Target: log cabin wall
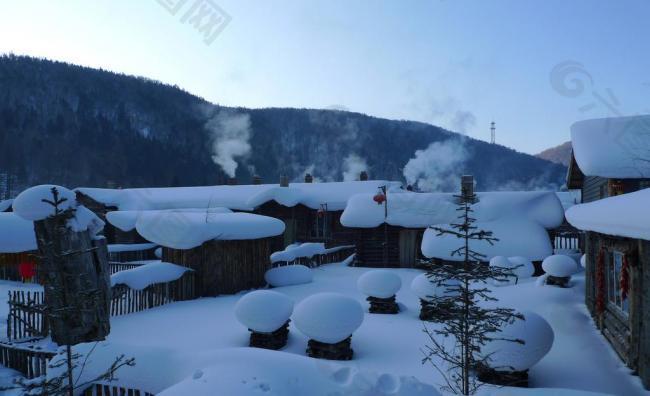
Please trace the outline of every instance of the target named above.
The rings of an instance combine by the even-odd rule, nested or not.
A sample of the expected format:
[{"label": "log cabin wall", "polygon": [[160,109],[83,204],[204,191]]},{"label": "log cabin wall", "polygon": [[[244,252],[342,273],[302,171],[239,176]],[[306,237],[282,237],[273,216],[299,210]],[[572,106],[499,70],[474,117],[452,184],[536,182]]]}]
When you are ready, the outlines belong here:
[{"label": "log cabin wall", "polygon": [[[387,225],[386,228],[387,237],[386,237],[384,225],[374,228],[354,228],[354,242],[356,248],[355,265],[365,267],[404,267],[411,268],[416,266],[420,257],[420,248],[424,229],[411,229]],[[385,239],[387,241],[385,250],[384,245]]]},{"label": "log cabin wall", "polygon": [[270,255],[282,237],[272,237],[250,240],[228,241],[211,240],[194,249],[182,250],[163,248],[163,261],[185,266],[196,270],[195,282],[197,296],[216,296],[222,294],[232,294],[241,291],[265,286],[264,273],[271,268]]},{"label": "log cabin wall", "polygon": [[38,270],[39,260],[37,251],[30,251],[32,252],[9,253],[0,253],[0,279],[14,281],[22,281],[19,270],[19,265],[24,262],[32,262],[36,264],[36,275],[32,282],[40,282],[41,277]]}]

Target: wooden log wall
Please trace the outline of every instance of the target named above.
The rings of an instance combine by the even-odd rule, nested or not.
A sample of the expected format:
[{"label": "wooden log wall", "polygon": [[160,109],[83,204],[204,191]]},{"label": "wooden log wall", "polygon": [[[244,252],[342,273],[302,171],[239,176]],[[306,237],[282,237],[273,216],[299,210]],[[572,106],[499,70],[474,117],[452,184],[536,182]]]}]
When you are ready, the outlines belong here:
[{"label": "wooden log wall", "polygon": [[634,325],[637,331],[638,339],[633,339],[638,352],[637,363],[637,370],[642,381],[646,389],[650,389],[650,241],[638,241],[638,258],[637,267],[635,271],[638,281],[634,285],[640,285],[637,289],[638,293],[638,308],[634,311],[639,313]]},{"label": "wooden log wall", "polygon": [[272,247],[276,247],[278,237],[250,240],[219,241],[215,240],[209,241],[194,249],[180,250],[163,248],[163,261],[185,266],[195,270],[196,288],[197,296],[214,296],[222,294],[232,294],[241,291],[265,286],[264,274],[271,266],[269,255],[273,252]]},{"label": "wooden log wall", "polygon": [[0,365],[20,372],[28,379],[36,378],[46,374],[47,364],[56,354],[55,352],[49,352],[28,347],[23,347],[10,343],[0,342]]},{"label": "wooden log wall", "polygon": [[33,283],[41,283],[42,285],[43,276],[39,271],[39,259],[36,251],[31,252],[11,253],[0,253],[0,280],[18,281],[22,281],[19,270],[19,265],[24,262],[34,262],[36,265],[36,276],[30,281]]},{"label": "wooden log wall", "polygon": [[354,243],[356,247],[355,265],[365,267],[400,267],[400,248],[399,243],[401,227],[387,226],[387,231],[388,235],[387,240],[386,250],[384,250],[385,235],[384,232],[384,225],[374,228],[359,228],[355,229],[355,234]]},{"label": "wooden log wall", "polygon": [[153,260],[157,259],[155,253],[156,248],[150,248],[150,249],[131,251],[113,252],[109,252],[109,262],[118,262],[125,263],[137,261]]}]

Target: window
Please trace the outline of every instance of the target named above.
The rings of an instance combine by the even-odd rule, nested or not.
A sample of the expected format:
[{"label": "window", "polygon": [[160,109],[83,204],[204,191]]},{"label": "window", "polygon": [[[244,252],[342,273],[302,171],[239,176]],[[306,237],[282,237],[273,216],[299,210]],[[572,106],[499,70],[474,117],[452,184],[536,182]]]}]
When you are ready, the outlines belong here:
[{"label": "window", "polygon": [[610,257],[609,264],[607,270],[607,295],[609,303],[617,308],[623,313],[627,315],[629,312],[629,302],[627,297],[624,301],[622,298],[620,284],[621,276],[621,272],[623,264],[623,253],[617,252],[613,252]]}]

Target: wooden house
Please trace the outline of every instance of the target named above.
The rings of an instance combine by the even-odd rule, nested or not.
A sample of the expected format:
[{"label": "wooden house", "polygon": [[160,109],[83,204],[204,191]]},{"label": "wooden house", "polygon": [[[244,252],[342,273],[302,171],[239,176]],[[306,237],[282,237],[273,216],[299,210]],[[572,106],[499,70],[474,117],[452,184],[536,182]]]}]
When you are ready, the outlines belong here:
[{"label": "wooden house", "polygon": [[39,259],[37,253],[37,247],[33,223],[25,220],[14,214],[15,213],[0,213],[0,279],[16,281],[28,280],[24,278],[25,272],[33,271],[34,275],[29,281],[38,282],[38,269]]},{"label": "wooden house", "polygon": [[82,205],[94,212],[101,220],[105,222],[104,232],[103,232],[109,245],[118,244],[142,244],[148,242],[134,230],[124,231],[110,223],[107,219],[107,213],[118,210],[117,206],[113,204],[103,202],[93,197],[92,195],[86,194],[81,191],[77,190],[76,195],[77,201]]},{"label": "wooden house", "polygon": [[162,260],[194,269],[195,289],[198,296],[214,296],[222,294],[230,294],[265,285],[264,274],[271,266],[270,256],[274,251],[285,227],[282,221],[269,217],[246,213],[212,213],[207,216],[201,211],[161,211],[156,214],[152,213],[139,219],[137,229],[144,237],[163,247]]},{"label": "wooden house", "polygon": [[650,116],[635,116],[583,121],[574,124],[571,129],[573,149],[572,158],[567,178],[567,187],[581,190],[583,204],[572,207],[566,213],[567,220],[575,227],[584,231],[585,271],[585,302],[597,326],[624,362],[639,375],[645,387],[650,389],[650,292],[650,210],[650,150]]}]

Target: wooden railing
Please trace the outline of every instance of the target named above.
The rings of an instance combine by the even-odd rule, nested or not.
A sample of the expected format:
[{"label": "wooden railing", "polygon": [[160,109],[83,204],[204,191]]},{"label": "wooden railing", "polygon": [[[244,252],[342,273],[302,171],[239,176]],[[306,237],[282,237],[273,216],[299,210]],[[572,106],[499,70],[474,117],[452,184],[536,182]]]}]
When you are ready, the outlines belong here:
[{"label": "wooden railing", "polygon": [[141,262],[115,262],[111,261],[110,263],[109,261],[109,270],[111,275],[116,273],[122,271],[128,270],[140,267],[141,266],[145,264]]},{"label": "wooden railing", "polygon": [[31,346],[23,346],[16,344],[4,342],[0,342],[0,365],[13,369],[22,373],[28,379],[36,378],[46,374],[47,364],[56,354],[55,352],[43,351]]},{"label": "wooden railing", "polygon": [[154,394],[140,389],[128,388],[122,387],[117,385],[100,383],[95,383],[84,391],[83,396],[154,396]]},{"label": "wooden railing", "polygon": [[190,300],[195,298],[194,278],[194,271],[186,271],[182,277],[175,281],[164,283],[153,284],[142,290],[134,290],[125,285],[117,285],[112,288],[111,311],[111,316],[117,316],[145,310],[173,302],[180,301]]},{"label": "wooden railing", "polygon": [[18,340],[47,337],[48,333],[48,322],[46,318],[45,312],[44,293],[39,291],[32,291],[14,290],[9,292],[9,297],[8,301],[9,309],[9,313],[7,317],[7,338],[10,340]]}]

